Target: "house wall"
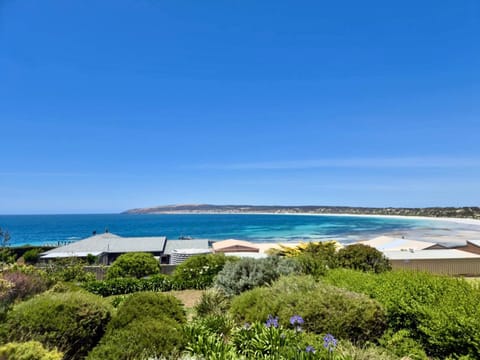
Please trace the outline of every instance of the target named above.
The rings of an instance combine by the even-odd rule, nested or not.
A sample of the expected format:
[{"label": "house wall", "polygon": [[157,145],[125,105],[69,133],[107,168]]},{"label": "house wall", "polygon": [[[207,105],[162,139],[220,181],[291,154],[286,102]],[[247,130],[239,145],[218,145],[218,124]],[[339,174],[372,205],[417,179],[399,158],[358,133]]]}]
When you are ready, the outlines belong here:
[{"label": "house wall", "polygon": [[429,259],[427,260],[390,260],[393,269],[404,269],[426,271],[433,273],[457,276],[480,276],[480,259]]}]

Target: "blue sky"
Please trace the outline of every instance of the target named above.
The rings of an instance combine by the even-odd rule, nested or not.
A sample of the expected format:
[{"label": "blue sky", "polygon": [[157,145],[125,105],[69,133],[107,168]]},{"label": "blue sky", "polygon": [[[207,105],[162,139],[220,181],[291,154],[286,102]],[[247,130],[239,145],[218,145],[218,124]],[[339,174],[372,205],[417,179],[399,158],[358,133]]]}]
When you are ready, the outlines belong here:
[{"label": "blue sky", "polygon": [[0,10],[0,214],[41,213],[115,212],[134,207],[176,203],[307,204],[369,206],[441,206],[480,205],[480,7],[477,0],[441,1],[204,1],[117,0],[113,1],[58,1],[2,0]]}]

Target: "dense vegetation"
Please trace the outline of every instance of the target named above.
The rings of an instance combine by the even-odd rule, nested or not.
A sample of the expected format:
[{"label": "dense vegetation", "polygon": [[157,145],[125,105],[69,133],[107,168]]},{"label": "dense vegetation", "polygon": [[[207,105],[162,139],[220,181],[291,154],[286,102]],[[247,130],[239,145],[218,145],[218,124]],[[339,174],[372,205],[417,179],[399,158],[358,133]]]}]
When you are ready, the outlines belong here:
[{"label": "dense vegetation", "polygon": [[[314,243],[291,249],[281,249],[270,257],[261,260],[228,258],[222,255],[201,255],[193,257],[177,268],[173,275],[161,275],[157,262],[152,267],[151,256],[137,255],[126,259],[118,257],[115,270],[107,280],[96,281],[84,269],[85,263],[75,259],[60,261],[42,270],[23,265],[3,266],[0,276],[0,359],[20,360],[95,359],[277,359],[398,360],[407,356],[411,360],[442,359],[478,359],[480,352],[480,288],[474,284],[463,280],[417,272],[391,271],[382,254],[364,246],[356,246],[337,251],[333,243]],[[161,293],[173,289],[206,289],[195,308],[187,311],[175,297]]]}]

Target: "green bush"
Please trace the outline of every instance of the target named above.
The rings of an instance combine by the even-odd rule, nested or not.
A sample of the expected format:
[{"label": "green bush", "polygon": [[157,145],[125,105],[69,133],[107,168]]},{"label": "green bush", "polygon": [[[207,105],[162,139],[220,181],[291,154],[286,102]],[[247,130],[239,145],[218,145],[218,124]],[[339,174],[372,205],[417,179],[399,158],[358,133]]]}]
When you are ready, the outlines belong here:
[{"label": "green bush", "polygon": [[94,347],[102,336],[111,317],[111,306],[104,300],[94,295],[78,291],[69,293],[44,293],[17,305],[8,313],[5,326],[8,341],[23,341],[36,340],[48,347],[58,347],[60,351],[64,352],[67,359],[79,359],[86,355],[90,349]]},{"label": "green bush", "polygon": [[294,260],[271,255],[270,257],[263,259],[244,258],[236,262],[226,264],[223,270],[218,275],[215,280],[215,286],[219,288],[228,295],[235,295],[259,286],[268,285],[277,279],[282,275],[286,275],[300,273],[300,265]]},{"label": "green bush", "polygon": [[305,322],[304,329],[318,334],[325,333],[330,333],[339,338],[346,339],[356,342],[374,341],[381,336],[386,328],[386,318],[382,306],[376,301],[371,299],[366,296],[328,285],[316,282],[312,277],[298,276],[282,278],[268,287],[256,288],[233,298],[230,311],[237,321],[244,322],[262,321],[271,314],[279,317],[281,324],[287,325],[291,315],[296,314],[301,315]]},{"label": "green bush", "polygon": [[183,288],[204,289],[211,286],[215,277],[223,268],[225,264],[237,260],[234,258],[230,258],[222,254],[205,254],[201,255],[192,256],[177,266],[173,274],[176,283],[181,284]]},{"label": "green bush", "polygon": [[40,249],[34,248],[29,250],[28,250],[23,254],[23,258],[26,264],[35,264],[38,262],[40,255],[40,253],[43,251]]},{"label": "green bush", "polygon": [[107,270],[106,278],[109,279],[124,277],[142,278],[149,275],[158,274],[160,271],[160,264],[151,253],[127,253],[119,256]]},{"label": "green bush", "polygon": [[164,318],[161,320],[144,318],[138,320],[134,320],[124,327],[117,329],[111,329],[102,339],[98,346],[93,349],[86,359],[91,360],[128,360],[133,359],[140,360],[164,357],[171,358],[177,358],[176,355],[183,349],[184,343],[182,330],[180,324],[172,319]]},{"label": "green bush", "polygon": [[129,296],[120,304],[116,315],[109,324],[109,329],[118,329],[126,326],[134,320],[145,319],[160,319],[169,318],[181,323],[186,321],[185,311],[180,301],[172,295],[152,292],[139,292]]},{"label": "green bush", "polygon": [[390,352],[395,355],[401,357],[407,357],[412,360],[429,360],[424,350],[420,344],[415,340],[411,336],[410,332],[404,329],[394,333],[390,331],[386,332],[379,342],[385,348]]},{"label": "green bush", "polygon": [[154,292],[138,292],[127,297],[119,304],[116,316],[110,322],[106,333],[97,347],[89,354],[88,359],[148,359],[154,357],[172,355],[183,348],[183,336],[180,325],[186,321],[185,311],[180,301],[173,296]]},{"label": "green bush", "polygon": [[169,291],[173,289],[177,289],[178,287],[170,277],[166,275],[158,274],[145,279],[127,278],[116,278],[108,280],[98,281],[93,281],[83,284],[83,287],[88,291],[92,293],[106,297],[108,296],[128,294],[141,291]]},{"label": "green bush", "polygon": [[72,257],[54,261],[46,266],[46,272],[51,281],[54,282],[62,281],[67,282],[86,282],[95,280],[95,275],[92,273],[86,271],[84,267],[85,267],[86,263],[81,259]]},{"label": "green bush", "polygon": [[8,343],[0,347],[0,360],[62,360],[63,354],[55,350],[49,350],[45,349],[41,343],[36,341],[29,341],[31,342],[19,343]]},{"label": "green bush", "polygon": [[380,274],[366,273],[342,269],[328,271],[324,279],[328,283],[354,291],[364,293],[378,300],[386,309],[389,328],[395,332],[405,329],[410,332],[411,337],[419,341],[428,355],[443,358],[450,356],[470,355],[474,357],[480,353],[480,306],[480,289],[473,286],[464,280],[418,272],[400,271],[393,271]]},{"label": "green bush", "polygon": [[391,270],[391,266],[388,259],[378,250],[369,246],[361,244],[353,244],[339,250],[337,256],[338,265],[341,267],[364,271],[378,273]]}]

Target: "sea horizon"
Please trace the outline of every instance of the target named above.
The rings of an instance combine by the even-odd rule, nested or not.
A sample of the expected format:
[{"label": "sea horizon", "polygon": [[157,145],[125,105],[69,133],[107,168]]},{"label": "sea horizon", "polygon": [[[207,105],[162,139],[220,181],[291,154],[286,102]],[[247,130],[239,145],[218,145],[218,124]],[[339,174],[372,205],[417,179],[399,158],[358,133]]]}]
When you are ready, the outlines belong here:
[{"label": "sea horizon", "polygon": [[399,236],[406,236],[413,239],[429,241],[434,237],[446,241],[456,241],[477,232],[480,240],[480,221],[463,223],[457,219],[444,219],[403,216],[345,214],[253,213],[205,213],[171,214],[133,214],[112,213],[108,214],[80,214],[0,215],[0,225],[11,234],[11,246],[34,245],[55,245],[60,242],[81,240],[95,233],[109,232],[128,237],[153,236],[166,236],[171,239],[186,236],[216,240],[232,238],[256,242],[299,242],[337,240],[344,243],[350,243],[382,235]]}]

